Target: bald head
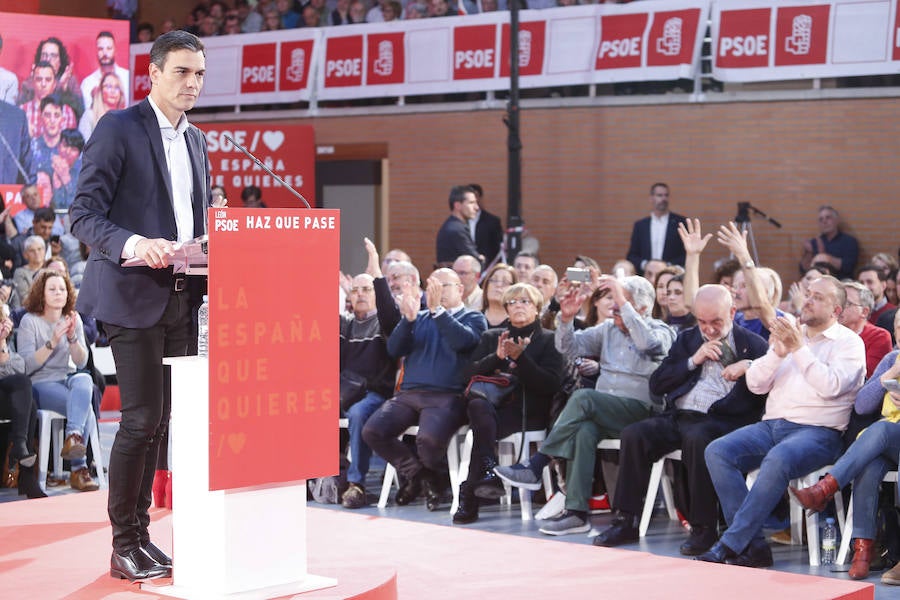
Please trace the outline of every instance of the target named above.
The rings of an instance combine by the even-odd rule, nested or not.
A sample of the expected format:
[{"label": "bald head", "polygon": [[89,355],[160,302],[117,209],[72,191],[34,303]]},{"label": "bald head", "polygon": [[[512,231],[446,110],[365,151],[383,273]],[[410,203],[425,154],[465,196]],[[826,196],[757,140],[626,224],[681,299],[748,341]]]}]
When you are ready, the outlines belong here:
[{"label": "bald head", "polygon": [[429,288],[431,285],[431,281],[435,280],[439,282],[441,286],[441,296],[440,303],[445,309],[449,310],[454,309],[462,303],[462,297],[463,287],[460,279],[456,272],[449,268],[440,268],[433,272],[429,278]]},{"label": "bald head", "polygon": [[692,310],[703,337],[708,340],[720,339],[728,335],[732,328],[735,311],[731,292],[724,286],[717,284],[711,284],[700,287],[695,296]]}]

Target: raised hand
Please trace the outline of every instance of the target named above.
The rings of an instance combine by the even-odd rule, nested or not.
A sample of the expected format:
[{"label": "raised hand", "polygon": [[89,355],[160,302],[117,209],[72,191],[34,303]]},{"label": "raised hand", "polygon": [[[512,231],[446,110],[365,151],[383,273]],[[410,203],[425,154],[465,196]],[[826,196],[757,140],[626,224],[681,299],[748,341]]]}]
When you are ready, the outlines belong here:
[{"label": "raised hand", "polygon": [[366,273],[374,278],[378,278],[383,276],[380,266],[380,260],[378,252],[373,242],[368,238],[364,236],[364,244],[368,257],[368,261],[366,269]]},{"label": "raised hand", "polygon": [[702,235],[700,220],[696,219],[688,219],[678,225],[678,233],[682,240],[686,253],[700,255],[713,235],[711,234]]},{"label": "raised hand", "polygon": [[717,241],[732,252],[740,263],[744,263],[751,259],[748,248],[747,241],[748,231],[740,231],[733,222],[729,222],[728,225],[721,225],[717,233]]}]

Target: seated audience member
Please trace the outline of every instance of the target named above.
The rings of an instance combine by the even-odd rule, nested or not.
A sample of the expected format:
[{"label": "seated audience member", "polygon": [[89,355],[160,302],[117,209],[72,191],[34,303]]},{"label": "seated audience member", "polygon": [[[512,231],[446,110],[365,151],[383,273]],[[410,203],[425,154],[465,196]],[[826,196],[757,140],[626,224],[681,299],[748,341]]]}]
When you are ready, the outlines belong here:
[{"label": "seated audience member", "polygon": [[78,128],[85,141],[89,139],[99,120],[108,112],[124,108],[127,104],[125,87],[122,81],[115,72],[104,73],[97,88],[93,93],[91,103],[80,119]]},{"label": "seated audience member", "polygon": [[356,24],[366,22],[367,7],[366,7],[365,3],[360,0],[354,0],[350,6],[350,13],[351,23]]},{"label": "seated audience member", "polygon": [[[858,414],[881,413],[883,418],[863,431],[846,452],[834,465],[826,476],[813,486],[799,490],[790,487],[791,492],[804,508],[818,512],[823,510],[838,489],[853,483],[853,523],[854,553],[849,575],[851,579],[863,579],[868,576],[870,563],[875,557],[874,541],[876,536],[880,486],[886,472],[897,469],[900,447],[900,393],[884,388],[885,381],[900,382],[900,353],[892,351],[881,360],[872,376],[858,392],[855,402],[855,409]],[[884,576],[893,583],[900,583],[900,568],[896,567]]]},{"label": "seated audience member", "polygon": [[827,263],[836,271],[835,277],[839,279],[852,278],[856,266],[858,255],[858,243],[856,239],[840,230],[840,217],[838,211],[830,206],[821,206],[818,211],[818,223],[820,234],[804,243],[803,251],[800,263],[800,272],[805,273],[816,263]]},{"label": "seated audience member", "polygon": [[[13,218],[13,222],[16,228],[18,233],[27,233],[33,224],[34,216],[34,212],[42,207],[40,192],[35,184],[25,184],[21,189],[20,195],[25,207],[18,212]],[[64,231],[61,223],[55,221],[51,231],[51,235],[61,235]],[[9,238],[14,238],[14,235]]]},{"label": "seated audience member", "polygon": [[[55,211],[67,211],[73,201],[79,174],[82,166],[82,153],[84,146],[84,139],[79,131],[74,129],[68,129],[62,131],[57,154],[51,160],[53,172],[53,185],[52,206]],[[64,213],[64,218],[58,219],[68,224],[68,214]]]},{"label": "seated audience member", "polygon": [[463,285],[463,300],[467,309],[477,311],[481,310],[482,304],[483,291],[479,285],[479,280],[481,272],[481,265],[477,258],[469,255],[464,255],[457,258],[454,262],[452,267],[459,277]]},{"label": "seated audience member", "polygon": [[648,316],[654,301],[653,286],[645,279],[634,275],[621,282],[611,276],[600,276],[599,288],[608,289],[616,304],[612,318],[594,327],[580,331],[574,331],[573,320],[590,292],[576,288],[562,298],[555,338],[557,349],[570,361],[579,356],[600,356],[600,373],[594,389],[580,389],[574,392],[540,448],[527,465],[521,464],[494,469],[498,476],[512,485],[535,490],[540,488],[541,472],[553,456],[567,459],[566,474],[567,490],[564,511],[539,530],[548,535],[563,535],[588,531],[591,527],[587,517],[588,501],[591,494],[597,443],[603,438],[616,438],[625,426],[650,416],[656,404],[649,388],[649,378],[666,356],[675,338],[675,333],[665,324]]},{"label": "seated audience member", "polygon": [[668,316],[665,320],[677,333],[695,325],[697,320],[686,304],[684,294],[684,275],[677,275],[669,280],[667,285],[666,296],[667,312]]},{"label": "seated audience member", "polygon": [[237,0],[234,5],[237,11],[242,33],[255,33],[262,30],[263,20],[261,13],[251,7],[248,0]]},{"label": "seated audience member", "polygon": [[869,263],[878,267],[887,274],[896,271],[900,268],[900,264],[897,257],[885,252],[880,252],[873,255]]},{"label": "seated audience member", "polygon": [[646,262],[643,275],[647,280],[654,284],[660,272],[661,272],[670,265],[660,260],[650,260]]},{"label": "seated audience member", "polygon": [[898,292],[896,282],[898,271],[889,271],[887,275],[885,295],[889,303],[895,305],[900,304],[900,299],[898,299]]},{"label": "seated audience member", "polygon": [[411,259],[407,253],[399,249],[392,249],[386,253],[384,257],[381,261],[381,271],[386,273],[390,265],[395,262],[402,261],[412,263]]},{"label": "seated audience member", "polygon": [[428,17],[428,8],[424,3],[417,0],[408,2],[405,8],[404,18],[405,20],[418,19],[423,19]]},{"label": "seated audience member", "polygon": [[[420,305],[424,306],[423,304],[424,300],[420,282],[420,277],[418,269],[408,261],[397,261],[389,265],[385,272],[386,285],[398,305],[401,298],[408,294],[416,296],[420,301]],[[379,288],[376,285],[376,294]]]},{"label": "seated audience member", "polygon": [[506,326],[508,319],[508,315],[503,304],[503,294],[510,286],[518,282],[517,274],[514,268],[504,263],[497,263],[488,271],[483,280],[482,285],[483,290],[481,310],[489,328]]},{"label": "seated audience member", "polygon": [[740,269],[740,265],[734,258],[730,258],[726,259],[721,259],[714,264],[714,282],[724,286],[730,290],[731,290],[733,281],[733,276]]},{"label": "seated audience member", "polygon": [[137,43],[148,43],[154,41],[155,37],[155,28],[151,23],[145,22],[138,23],[136,30],[137,38]]},{"label": "seated audience member", "polygon": [[518,281],[525,282],[530,281],[532,272],[539,266],[539,259],[535,254],[528,252],[519,252],[512,263],[517,275]]},{"label": "seated audience member", "polygon": [[542,303],[545,309],[554,298],[558,285],[558,276],[552,267],[545,264],[541,264],[531,273],[530,283],[536,287],[541,293],[543,299]]},{"label": "seated audience member", "polygon": [[337,0],[329,18],[329,25],[334,26],[350,24],[353,22],[350,15],[350,0]]},{"label": "seated audience member", "polygon": [[4,317],[0,323],[0,418],[10,421],[9,437],[11,442],[10,459],[16,463],[18,468],[18,494],[33,498],[46,497],[39,484],[35,471],[36,460],[37,456],[32,443],[37,433],[37,410],[32,393],[31,381],[25,374],[25,363],[21,356],[11,350],[7,342],[13,330],[13,324],[9,317]]},{"label": "seated audience member", "polygon": [[276,31],[284,29],[282,23],[281,14],[278,9],[278,7],[273,4],[271,4],[263,9],[262,8],[263,23],[260,31]]},{"label": "seated audience member", "polygon": [[403,12],[402,4],[396,0],[390,0],[384,4],[382,11],[384,22],[388,22],[400,20]]},{"label": "seated audience member", "polygon": [[27,371],[31,379],[38,408],[53,410],[66,416],[66,437],[61,453],[62,458],[71,461],[70,487],[79,491],[94,491],[99,487],[91,477],[85,460],[86,450],[85,441],[90,435],[93,387],[93,380],[89,374],[75,371],[87,365],[88,353],[81,319],[74,309],[75,293],[66,275],[50,270],[44,270],[37,276],[24,304],[27,311],[19,326],[17,340],[19,351],[25,361]]},{"label": "seated audience member", "polygon": [[262,201],[262,192],[259,187],[251,185],[244,188],[241,193],[241,198],[243,207],[250,208],[267,208],[266,204]]},{"label": "seated audience member", "polygon": [[[589,301],[590,305],[585,320],[580,322],[584,330],[596,326],[613,317],[613,312],[615,308],[615,301],[607,288],[598,288],[592,292]],[[599,356],[577,356],[574,361],[575,369],[579,378],[579,387],[593,389],[596,384],[596,380],[600,370]],[[577,329],[579,322],[576,316],[575,324]]]},{"label": "seated audience member", "polygon": [[[772,322],[769,349],[764,357],[754,361],[745,374],[750,392],[768,395],[762,422],[743,427],[710,443],[705,452],[706,461],[728,528],[710,550],[696,558],[704,561],[764,568],[773,564],[772,552],[763,536],[762,528],[765,520],[782,497],[789,481],[834,462],[841,450],[841,432],[847,427],[855,396],[865,378],[865,348],[859,336],[837,322],[846,300],[841,283],[833,277],[826,276],[812,283],[798,325],[782,316]],[[745,474],[759,468],[758,478],[748,491]]]},{"label": "seated audience member", "polygon": [[789,296],[787,303],[782,303],[782,310],[797,317],[800,313],[805,302],[809,284],[822,276],[829,273],[821,269],[814,266],[803,275],[800,280],[791,284],[788,294]]},{"label": "seated audience member", "polygon": [[665,322],[668,318],[667,295],[667,284],[673,277],[684,274],[684,268],[677,266],[667,266],[658,272],[655,279],[650,282],[654,284],[656,299],[652,313],[653,318],[661,320]]},{"label": "seated audience member", "polygon": [[11,240],[11,245],[17,253],[17,266],[24,264],[24,243],[31,235],[37,235],[43,239],[47,251],[45,258],[52,256],[60,255],[69,263],[77,262],[79,254],[79,241],[70,234],[64,233],[57,237],[53,232],[54,226],[58,221],[52,208],[46,207],[35,210],[32,225],[27,231],[21,232]]},{"label": "seated audience member", "polygon": [[475,216],[478,210],[476,195],[472,189],[466,186],[454,186],[450,191],[448,202],[450,213],[436,234],[436,262],[439,267],[451,265],[459,256],[466,255],[477,256],[479,260],[483,260],[470,233],[468,224]]},{"label": "seated audience member", "polygon": [[486,330],[471,357],[473,363],[467,371],[468,376],[508,373],[518,378],[520,389],[513,400],[502,406],[495,406],[485,399],[469,398],[465,405],[474,441],[467,479],[461,484],[459,509],[453,516],[453,523],[471,523],[478,519],[479,498],[498,498],[506,493],[504,487],[493,470],[497,465],[496,441],[521,430],[543,430],[548,426],[549,412],[553,398],[560,386],[564,360],[554,346],[554,333],[542,330],[538,319],[543,299],[536,287],[526,283],[518,283],[506,289],[503,295],[503,302],[509,314],[508,327]]},{"label": "seated audience member", "polygon": [[[23,81],[22,94],[19,107],[25,112],[28,119],[29,135],[33,138],[40,138],[44,133],[44,124],[41,115],[43,109],[41,102],[52,95],[56,98],[53,103],[60,108],[61,115],[54,117],[54,122],[58,124],[60,129],[78,127],[78,116],[72,106],[63,100],[57,81],[54,76],[54,67],[49,62],[41,60],[34,65],[30,78]],[[70,95],[66,97],[80,104],[80,91],[75,91],[79,96]],[[26,84],[30,86],[31,93],[29,95],[29,89]],[[28,100],[22,100],[25,96]]]},{"label": "seated audience member", "polygon": [[348,370],[366,379],[365,395],[346,410],[350,440],[350,465],[347,472],[348,489],[343,494],[342,503],[345,508],[360,508],[367,505],[365,482],[371,456],[371,450],[362,439],[363,427],[372,414],[392,395],[397,364],[388,354],[386,340],[381,330],[372,275],[363,273],[353,278],[350,296],[353,315],[341,315],[340,352],[340,367],[342,373]]},{"label": "seated audience member", "polygon": [[615,263],[611,272],[617,277],[624,277],[631,276],[636,274],[635,267],[630,261],[626,260],[620,260]]},{"label": "seated audience member", "polygon": [[31,235],[25,240],[23,253],[26,263],[15,270],[13,278],[16,296],[21,300],[26,298],[34,280],[39,272],[43,269],[45,261],[46,250],[43,238],[36,235]]},{"label": "seated audience member", "polygon": [[[887,275],[884,271],[872,264],[867,264],[860,268],[858,273],[857,280],[872,292],[874,304],[871,312],[868,317],[869,322],[873,324],[878,324],[879,317],[888,312],[897,308],[895,305],[889,303],[885,294]],[[885,329],[892,329],[889,326]]]},{"label": "seated audience member", "polygon": [[892,350],[893,346],[890,334],[885,330],[870,323],[867,318],[873,304],[872,292],[862,284],[854,282],[842,283],[846,297],[846,301],[839,318],[840,323],[859,335],[864,342],[866,353],[866,379],[870,378],[883,357]]},{"label": "seated audience member", "polygon": [[[394,499],[398,505],[407,505],[425,491],[427,509],[433,511],[439,508],[442,488],[439,475],[446,476],[445,454],[449,441],[465,420],[465,410],[459,397],[466,385],[465,370],[469,363],[468,357],[487,327],[482,314],[465,309],[462,300],[462,285],[453,270],[441,268],[435,271],[428,279],[425,295],[427,309],[421,311],[419,298],[414,293],[407,293],[401,298],[399,308],[403,317],[388,339],[388,352],[395,358],[404,357],[404,373],[399,392],[384,404],[367,422],[363,431],[363,439],[372,449],[396,468],[403,482]],[[417,456],[397,437],[415,423],[420,427],[416,440]]]},{"label": "seated audience member", "polygon": [[619,469],[628,476],[620,478],[612,505],[618,511],[611,527],[595,538],[594,545],[615,546],[639,540],[638,523],[650,477],[651,464],[675,449],[682,449],[682,462],[686,470],[689,495],[687,517],[691,527],[690,538],[679,548],[682,554],[694,556],[705,552],[717,541],[718,506],[714,489],[705,464],[704,451],[712,440],[759,419],[765,398],[748,390],[744,374],[752,361],[766,354],[767,344],[760,336],[733,324],[735,310],[730,292],[723,285],[707,285],[700,288],[692,305],[699,325],[681,332],[668,355],[649,380],[652,393],[665,397],[666,411],[628,426],[622,430]]}]

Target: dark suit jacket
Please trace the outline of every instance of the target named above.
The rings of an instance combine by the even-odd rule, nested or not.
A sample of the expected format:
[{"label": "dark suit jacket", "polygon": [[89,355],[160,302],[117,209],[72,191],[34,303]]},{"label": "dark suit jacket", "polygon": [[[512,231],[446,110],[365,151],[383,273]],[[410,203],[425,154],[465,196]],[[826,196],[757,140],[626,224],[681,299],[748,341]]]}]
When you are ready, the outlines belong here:
[{"label": "dark suit jacket", "polygon": [[484,255],[484,264],[489,265],[500,250],[503,239],[503,229],[501,221],[498,217],[482,209],[475,230],[475,243],[480,254]]},{"label": "dark suit jacket", "polygon": [[[651,219],[649,216],[635,222],[633,228],[627,259],[634,264],[637,271],[642,273],[641,262],[652,258],[650,230]],[[670,212],[663,252],[662,260],[671,264],[685,265],[685,251],[680,237],[678,233],[678,224],[685,221],[685,217]]]},{"label": "dark suit jacket", "polygon": [[[699,380],[703,366],[688,370],[687,360],[700,348],[704,341],[699,328],[695,326],[680,333],[667,356],[650,378],[650,389],[653,394],[664,396],[667,410],[674,410],[676,400],[690,391]],[[759,420],[765,405],[765,395],[759,395],[749,392],[745,377],[741,377],[726,396],[712,404],[708,411],[709,415],[723,417],[741,424],[748,424]],[[736,355],[739,360],[756,359],[766,354],[769,345],[763,338],[735,324],[733,331]]]},{"label": "dark suit jacket", "polygon": [[[121,266],[121,254],[126,241],[133,234],[175,241],[177,233],[170,180],[158,121],[147,99],[125,110],[108,113],[101,119],[84,149],[82,170],[75,198],[70,209],[72,233],[91,248],[77,303],[78,310],[107,323],[132,328],[146,328],[158,322],[166,306],[172,285],[172,270]],[[192,167],[194,236],[204,234],[205,209],[211,203],[210,168],[205,139],[199,129],[191,125],[186,132],[187,145]]]},{"label": "dark suit jacket", "polygon": [[[0,140],[0,184],[9,184],[26,183],[15,161],[19,162],[29,176],[32,172],[32,160],[31,139],[29,135],[26,115],[24,111],[5,102],[0,101],[0,132],[4,140]],[[10,156],[10,149],[16,159]],[[5,145],[9,144],[9,150]]]}]

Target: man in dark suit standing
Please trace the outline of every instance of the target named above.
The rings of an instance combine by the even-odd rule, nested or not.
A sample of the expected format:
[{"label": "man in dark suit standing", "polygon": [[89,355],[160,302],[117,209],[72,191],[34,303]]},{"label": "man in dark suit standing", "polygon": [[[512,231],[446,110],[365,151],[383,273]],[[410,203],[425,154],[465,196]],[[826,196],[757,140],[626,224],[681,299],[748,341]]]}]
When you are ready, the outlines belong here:
[{"label": "man in dark suit standing", "polygon": [[651,215],[635,222],[633,228],[627,258],[635,267],[638,272],[643,273],[646,263],[651,259],[661,260],[669,264],[685,265],[685,250],[678,233],[678,224],[685,221],[685,217],[669,211],[669,187],[664,183],[656,183],[651,186],[650,195]]},{"label": "man in dark suit standing", "polygon": [[668,453],[681,448],[688,489],[687,517],[692,527],[690,538],[679,548],[683,555],[698,555],[707,551],[717,540],[718,505],[716,493],[705,464],[704,450],[711,441],[744,425],[757,421],[763,412],[764,396],[749,392],[744,375],[752,360],[765,355],[768,344],[759,336],[732,323],[735,311],[730,292],[721,285],[705,285],[697,293],[692,307],[698,325],[680,333],[666,358],[650,378],[650,391],[666,398],[666,412],[626,426],[621,433],[620,472],[629,474],[628,479],[620,478],[613,501],[617,514],[611,526],[595,539],[595,544],[609,547],[639,540],[637,523],[650,478],[651,464]]},{"label": "man in dark suit standing", "polygon": [[[193,107],[202,88],[205,71],[205,49],[198,37],[183,31],[173,31],[158,37],[151,50],[149,72],[152,87],[148,99],[127,109],[109,113],[101,119],[84,150],[82,172],[70,214],[73,234],[91,248],[77,305],[79,310],[104,322],[115,359],[122,400],[122,417],[110,457],[108,510],[113,533],[112,576],[131,580],[170,576],[172,560],[150,541],[148,529],[152,485],[160,442],[169,420],[170,400],[164,381],[162,357],[187,354],[191,333],[191,312],[196,299],[183,275],[175,275],[168,263],[177,242],[186,242],[205,232],[205,210],[211,203],[209,158],[203,133],[188,123],[185,112]],[[123,267],[123,261],[135,257],[143,260],[147,266]]]},{"label": "man in dark suit standing", "polygon": [[473,184],[468,185],[475,193],[479,209],[474,218],[468,224],[479,254],[484,256],[484,266],[489,266],[500,251],[503,240],[503,228],[500,218],[485,209],[483,201],[483,188],[478,184]]}]

